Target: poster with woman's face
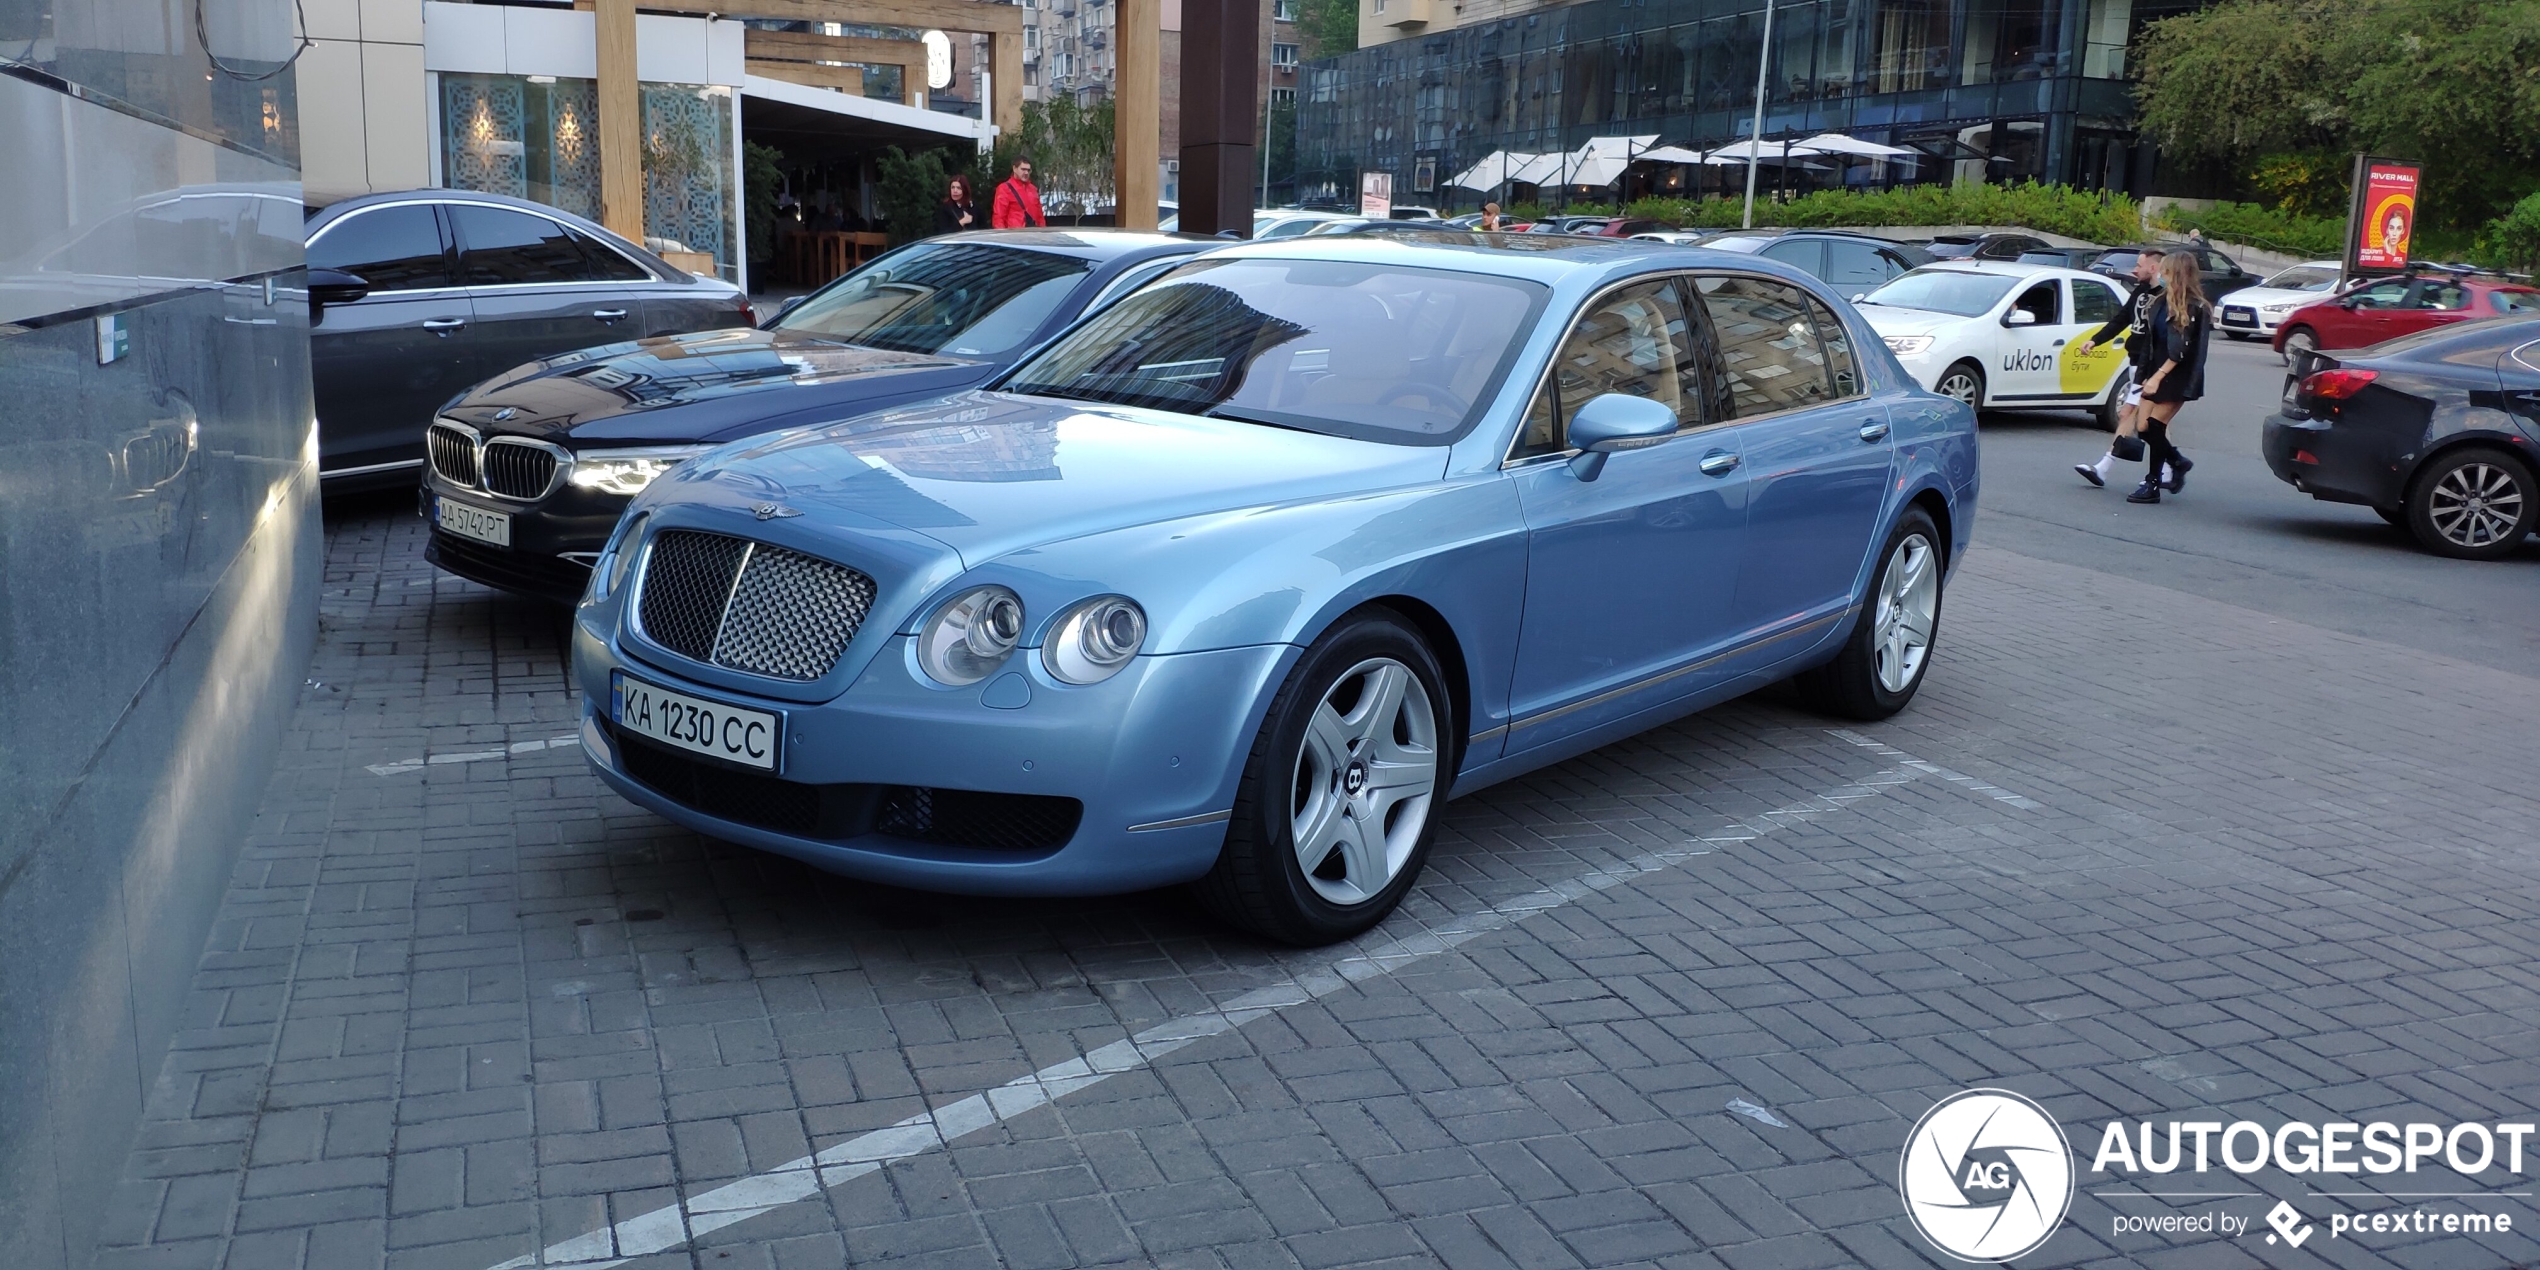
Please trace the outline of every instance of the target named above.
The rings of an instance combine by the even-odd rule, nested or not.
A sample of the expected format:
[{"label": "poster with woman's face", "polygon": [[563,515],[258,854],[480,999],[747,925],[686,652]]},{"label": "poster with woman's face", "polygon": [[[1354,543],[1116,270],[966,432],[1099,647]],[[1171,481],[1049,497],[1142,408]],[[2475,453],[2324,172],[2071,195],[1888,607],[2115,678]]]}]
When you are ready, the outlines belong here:
[{"label": "poster with woman's face", "polygon": [[2366,189],[2362,203],[2366,210],[2355,255],[2356,265],[2363,270],[2398,270],[2407,266],[2412,238],[2419,170],[2415,167],[2374,163],[2366,166]]}]

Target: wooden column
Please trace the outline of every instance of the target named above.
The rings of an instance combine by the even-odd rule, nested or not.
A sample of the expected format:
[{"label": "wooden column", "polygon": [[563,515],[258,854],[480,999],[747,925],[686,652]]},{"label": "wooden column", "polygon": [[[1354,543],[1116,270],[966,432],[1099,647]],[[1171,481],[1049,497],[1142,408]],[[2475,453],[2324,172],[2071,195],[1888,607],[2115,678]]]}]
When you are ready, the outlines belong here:
[{"label": "wooden column", "polygon": [[1023,79],[1022,39],[1018,20],[1011,28],[990,32],[991,120],[1009,138],[1019,138],[1022,129]]},{"label": "wooden column", "polygon": [[635,0],[595,0],[599,147],[601,164],[602,224],[639,244],[645,237],[645,185],[642,167],[642,123],[637,71],[637,24]]},{"label": "wooden column", "polygon": [[1161,109],[1160,66],[1161,0],[1116,0],[1114,40],[1116,49],[1115,104],[1115,156],[1116,224],[1122,228],[1153,229],[1158,225]]},{"label": "wooden column", "polygon": [[1214,233],[1229,230],[1250,237],[1254,184],[1259,171],[1254,141],[1259,126],[1260,0],[1184,0],[1181,78],[1181,227],[1185,232]]}]

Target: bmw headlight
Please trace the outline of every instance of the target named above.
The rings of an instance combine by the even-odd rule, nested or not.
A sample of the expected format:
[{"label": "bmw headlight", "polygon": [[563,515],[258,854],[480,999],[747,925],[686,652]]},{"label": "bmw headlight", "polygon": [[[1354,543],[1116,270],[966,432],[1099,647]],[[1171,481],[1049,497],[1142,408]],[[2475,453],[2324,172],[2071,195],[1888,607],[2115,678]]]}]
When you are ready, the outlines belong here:
[{"label": "bmw headlight", "polygon": [[1142,645],[1147,628],[1146,616],[1136,603],[1122,596],[1108,595],[1080,602],[1058,615],[1043,646],[1044,667],[1059,681],[1080,686],[1098,683],[1114,675],[1134,657]]},{"label": "bmw headlight", "polygon": [[575,487],[630,497],[639,493],[661,475],[688,459],[714,448],[708,444],[658,447],[641,447],[592,451],[576,456],[567,479]]},{"label": "bmw headlight", "polygon": [[985,586],[966,591],[939,609],[919,633],[918,657],[927,675],[951,687],[968,686],[989,677],[1014,650],[1022,633],[1024,614],[1021,602],[1013,592],[1001,586]]},{"label": "bmw headlight", "polygon": [[1932,346],[1935,337],[1926,335],[1916,336],[1883,337],[1883,341],[1892,352],[1900,356],[1910,356],[1922,354]]}]

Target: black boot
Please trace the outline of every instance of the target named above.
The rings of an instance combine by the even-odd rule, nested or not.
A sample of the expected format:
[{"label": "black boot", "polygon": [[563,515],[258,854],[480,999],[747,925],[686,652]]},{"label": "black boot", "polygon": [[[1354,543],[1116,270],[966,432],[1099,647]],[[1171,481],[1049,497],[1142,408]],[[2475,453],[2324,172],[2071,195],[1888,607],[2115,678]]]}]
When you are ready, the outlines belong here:
[{"label": "black boot", "polygon": [[2163,484],[2167,491],[2174,494],[2182,491],[2187,475],[2195,465],[2182,453],[2174,452],[2166,467],[2170,478]]},{"label": "black boot", "polygon": [[2156,477],[2147,475],[2143,482],[2127,496],[2126,502],[2138,504],[2158,504],[2161,500],[2161,486]]}]

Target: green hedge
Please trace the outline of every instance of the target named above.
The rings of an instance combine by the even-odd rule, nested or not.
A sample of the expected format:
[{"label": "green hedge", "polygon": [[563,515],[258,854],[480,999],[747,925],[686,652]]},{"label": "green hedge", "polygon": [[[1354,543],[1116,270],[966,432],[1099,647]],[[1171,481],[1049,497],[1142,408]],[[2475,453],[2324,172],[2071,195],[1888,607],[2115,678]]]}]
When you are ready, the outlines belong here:
[{"label": "green hedge", "polygon": [[2195,210],[2176,205],[2163,208],[2155,220],[2160,227],[2179,234],[2201,229],[2208,239],[2221,243],[2237,244],[2308,258],[2338,258],[2343,252],[2346,227],[2345,217],[2300,216],[2251,204],[2223,202],[2209,209]]},{"label": "green hedge", "polygon": [[[2103,244],[2131,242],[2142,236],[2139,205],[2130,198],[2031,182],[2015,186],[1969,184],[1908,186],[1886,191],[1819,191],[1781,202],[1759,198],[1755,205],[1755,224],[1776,227],[2011,225]],[[1621,209],[1625,214],[1652,218],[1694,229],[1738,228],[1742,219],[1743,197],[1712,197],[1699,200],[1644,199]],[[1615,210],[1580,204],[1568,210],[1581,214]],[[1521,216],[1541,211],[1531,205],[1510,209]]]}]

